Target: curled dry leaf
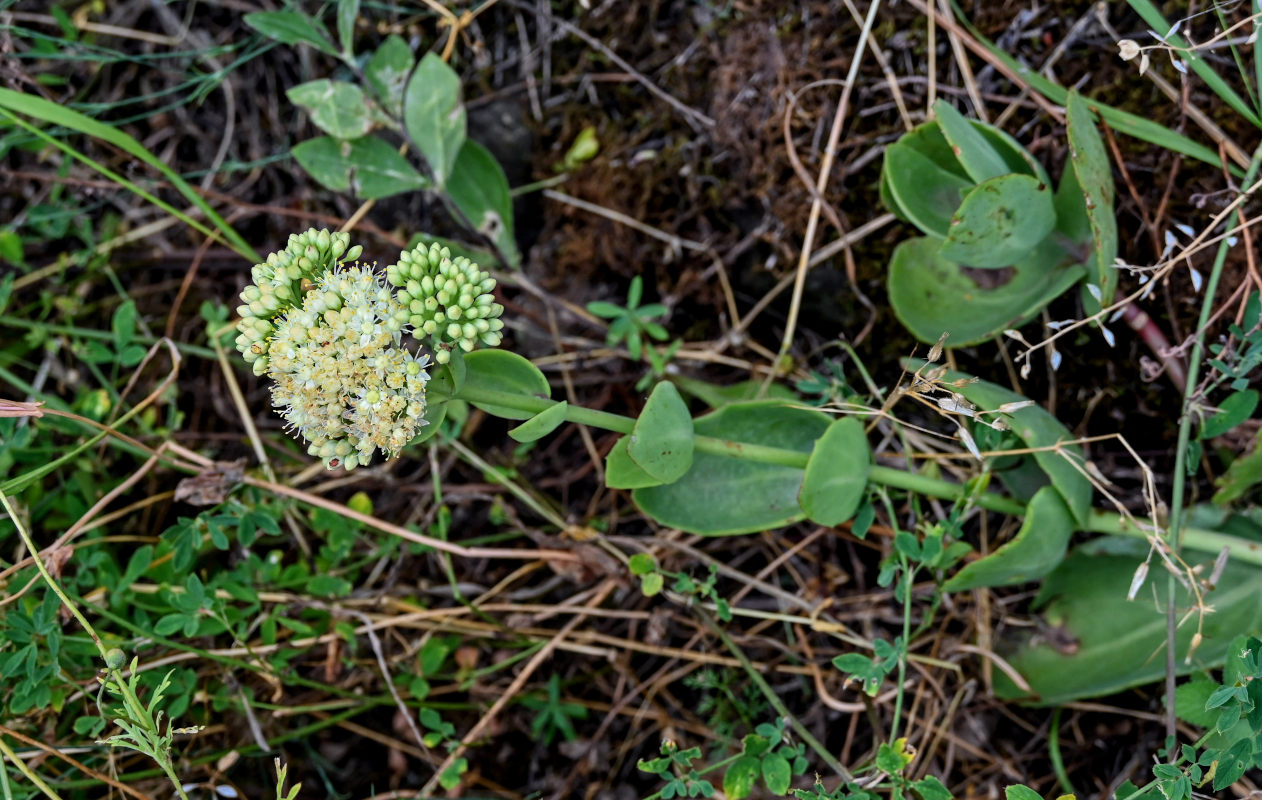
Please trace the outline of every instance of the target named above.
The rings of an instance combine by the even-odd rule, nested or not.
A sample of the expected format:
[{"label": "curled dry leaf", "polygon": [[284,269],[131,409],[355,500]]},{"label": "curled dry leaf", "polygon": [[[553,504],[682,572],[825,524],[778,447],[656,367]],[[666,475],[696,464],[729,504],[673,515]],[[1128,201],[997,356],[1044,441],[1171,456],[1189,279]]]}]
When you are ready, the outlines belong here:
[{"label": "curled dry leaf", "polygon": [[622,564],[598,546],[584,543],[572,544],[561,542],[560,547],[568,550],[577,556],[578,560],[545,559],[549,567],[557,574],[576,584],[583,585],[601,578],[612,577],[625,581],[625,569]]},{"label": "curled dry leaf", "polygon": [[1149,569],[1149,563],[1145,561],[1139,564],[1132,578],[1127,595],[1127,601],[1134,600],[1140,588],[1141,588],[1147,577]]},{"label": "curled dry leaf", "polygon": [[4,399],[0,399],[0,417],[33,417],[38,418],[42,416],[42,409],[43,401],[31,402],[21,402]]},{"label": "curled dry leaf", "polygon": [[181,480],[174,493],[174,499],[198,506],[214,506],[224,501],[227,495],[244,477],[245,458],[230,462],[218,462],[194,476]]}]

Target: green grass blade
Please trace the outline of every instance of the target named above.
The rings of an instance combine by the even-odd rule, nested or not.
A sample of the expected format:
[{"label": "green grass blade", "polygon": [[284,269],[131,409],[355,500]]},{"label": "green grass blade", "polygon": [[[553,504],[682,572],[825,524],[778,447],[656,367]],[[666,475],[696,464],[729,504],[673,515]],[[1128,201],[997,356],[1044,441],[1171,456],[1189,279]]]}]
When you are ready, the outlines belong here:
[{"label": "green grass blade", "polygon": [[1255,16],[1253,20],[1251,33],[1255,35],[1252,51],[1255,75],[1255,86],[1258,104],[1262,107],[1262,37],[1257,34],[1262,34],[1262,21]]},{"label": "green grass blade", "polygon": [[[1262,120],[1255,111],[1209,64],[1194,51],[1179,52],[1178,56],[1182,58],[1216,95],[1249,121],[1256,127],[1262,127]],[[1139,14],[1154,31],[1163,36],[1171,28],[1161,13],[1149,0],[1127,0],[1130,7]],[[1178,48],[1188,48],[1188,43],[1176,34],[1166,37],[1165,41],[1172,46]]]},{"label": "green grass blade", "polygon": [[[1089,99],[1089,104],[1113,130],[1202,161],[1217,167],[1223,166],[1217,151],[1150,120]],[[1043,76],[1004,52],[971,25],[956,2],[952,0],[952,8],[956,17],[977,39],[985,47],[1032,88],[1053,102],[1063,106],[1067,102],[1068,90]],[[1234,175],[1239,176],[1244,172],[1234,165],[1230,167]]]},{"label": "green grass blade", "polygon": [[[182,178],[131,136],[113,127],[73,110],[44,99],[0,87],[0,109],[10,112],[9,116],[21,125],[22,120],[14,115],[21,114],[49,124],[62,126],[110,143],[158,170],[188,201],[201,210],[237,253],[255,262],[262,261],[257,252]],[[90,166],[120,185],[154,203],[196,229],[208,235],[212,235],[208,229],[125,179],[70,147],[31,127],[29,123],[22,126],[62,149],[66,153]]]},{"label": "green grass blade", "polygon": [[[1244,86],[1244,94],[1251,104],[1255,112],[1262,112],[1259,95],[1246,67],[1240,48],[1238,48],[1234,39],[1228,39],[1227,43],[1237,70]],[[1231,24],[1226,17],[1222,6],[1217,5],[1213,8],[1223,30],[1229,28]]]}]

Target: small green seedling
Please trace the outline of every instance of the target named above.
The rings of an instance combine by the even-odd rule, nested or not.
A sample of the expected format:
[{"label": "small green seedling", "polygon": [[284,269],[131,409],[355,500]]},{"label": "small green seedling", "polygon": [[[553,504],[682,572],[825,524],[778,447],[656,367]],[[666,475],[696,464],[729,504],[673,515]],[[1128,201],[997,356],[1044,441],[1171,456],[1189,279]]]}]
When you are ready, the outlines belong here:
[{"label": "small green seedling", "polygon": [[654,320],[667,314],[667,307],[659,302],[641,306],[643,287],[642,278],[637,275],[631,280],[625,307],[603,301],[594,301],[587,304],[588,311],[602,318],[612,320],[607,333],[607,344],[611,347],[616,347],[625,342],[632,359],[639,360],[642,356],[645,337],[665,342],[670,336],[662,325]]}]

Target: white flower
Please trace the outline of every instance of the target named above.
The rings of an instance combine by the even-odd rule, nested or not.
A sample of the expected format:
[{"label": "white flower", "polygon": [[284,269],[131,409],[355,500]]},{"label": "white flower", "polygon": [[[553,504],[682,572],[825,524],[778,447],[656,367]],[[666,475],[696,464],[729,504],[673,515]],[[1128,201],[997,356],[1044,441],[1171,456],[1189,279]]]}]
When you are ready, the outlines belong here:
[{"label": "white flower", "polygon": [[1131,39],[1124,39],[1117,42],[1120,58],[1125,61],[1130,61],[1140,54],[1141,49],[1137,42]]},{"label": "white flower", "polygon": [[368,463],[378,449],[392,458],[417,435],[424,422],[428,359],[408,352],[401,343],[402,327],[396,318],[401,308],[379,276],[369,268],[356,266],[323,273],[304,297],[302,306],[290,309],[276,320],[266,372],[273,380],[272,403],[291,426],[309,443],[308,452],[323,459],[327,467],[351,469]]}]

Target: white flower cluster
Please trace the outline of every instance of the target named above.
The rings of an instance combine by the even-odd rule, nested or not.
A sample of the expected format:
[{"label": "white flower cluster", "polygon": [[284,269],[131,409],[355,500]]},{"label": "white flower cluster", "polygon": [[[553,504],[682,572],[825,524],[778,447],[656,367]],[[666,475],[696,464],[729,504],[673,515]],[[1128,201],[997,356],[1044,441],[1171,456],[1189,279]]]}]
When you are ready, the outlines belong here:
[{"label": "white flower cluster", "polygon": [[349,235],[345,233],[331,233],[326,229],[310,229],[300,234],[292,234],[284,250],[270,254],[264,263],[256,264],[251,270],[252,282],[240,295],[244,304],[236,309],[242,318],[238,326],[237,348],[252,367],[255,375],[262,375],[267,371],[269,342],[274,332],[273,321],[278,315],[302,302],[306,284],[313,278],[330,270],[343,261],[355,261],[362,252],[362,246],[349,247]]},{"label": "white flower cluster", "polygon": [[252,269],[253,283],[243,290],[237,346],[256,374],[272,378],[272,404],[292,428],[308,442],[308,453],[321,458],[329,469],[367,465],[378,449],[392,459],[425,425],[428,356],[413,354],[401,344],[403,335],[410,332],[433,347],[438,362],[446,363],[454,346],[470,352],[478,343],[494,346],[502,340],[501,306],[493,301],[494,278],[466,258],[451,259],[449,249],[422,245],[406,252],[382,275],[367,266],[345,264],[358,258],[363,248],[349,246],[348,234],[311,230],[290,237],[287,247]]},{"label": "white flower cluster", "polygon": [[292,308],[275,320],[275,333],[270,343],[268,375],[273,379],[272,403],[293,428],[309,442],[308,453],[323,459],[327,467],[351,469],[368,463],[377,448],[392,458],[417,435],[424,423],[427,356],[416,357],[401,345],[402,325],[395,316],[400,306],[373,270],[356,266],[337,268],[317,278],[315,287],[306,293],[301,306]]}]

